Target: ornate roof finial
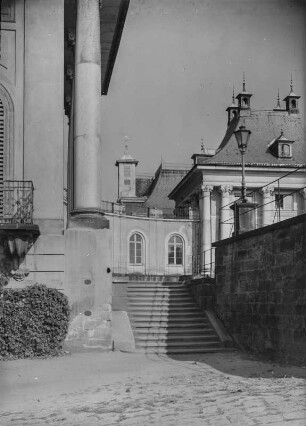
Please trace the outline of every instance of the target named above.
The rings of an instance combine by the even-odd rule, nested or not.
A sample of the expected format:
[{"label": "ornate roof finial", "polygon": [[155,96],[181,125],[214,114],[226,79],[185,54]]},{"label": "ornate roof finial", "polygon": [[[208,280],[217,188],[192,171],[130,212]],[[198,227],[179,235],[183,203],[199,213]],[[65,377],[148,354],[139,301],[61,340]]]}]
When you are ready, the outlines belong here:
[{"label": "ornate roof finial", "polygon": [[245,81],[245,72],[243,72],[243,92],[247,91],[246,90],[245,85],[246,84]]},{"label": "ornate roof finial", "polygon": [[278,88],[277,104],[275,109],[281,109],[280,100],[280,93]]},{"label": "ornate roof finial", "polygon": [[201,154],[204,154],[205,152],[204,144],[204,140],[205,139],[201,138]]},{"label": "ornate roof finial", "polygon": [[125,148],[124,154],[128,154],[128,143],[130,139],[128,136],[124,136]]},{"label": "ornate roof finial", "polygon": [[291,72],[291,76],[290,89],[290,94],[293,93],[293,81],[292,74]]},{"label": "ornate roof finial", "polygon": [[233,88],[232,99],[232,103],[235,104],[235,99],[234,90],[234,86],[233,84]]},{"label": "ornate roof finial", "polygon": [[284,134],[283,129],[283,125],[281,122],[281,133],[280,137],[282,137]]}]

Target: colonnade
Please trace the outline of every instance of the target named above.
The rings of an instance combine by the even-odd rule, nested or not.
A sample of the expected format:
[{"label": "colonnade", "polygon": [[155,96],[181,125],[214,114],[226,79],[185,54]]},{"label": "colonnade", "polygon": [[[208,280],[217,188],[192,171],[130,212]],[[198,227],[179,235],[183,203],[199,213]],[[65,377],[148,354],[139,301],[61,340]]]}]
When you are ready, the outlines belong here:
[{"label": "colonnade", "polygon": [[[201,269],[204,274],[211,272],[212,256],[211,248],[212,246],[212,235],[213,233],[211,215],[211,194],[215,188],[220,194],[219,239],[228,238],[232,236],[233,228],[233,214],[230,208],[231,201],[231,194],[233,190],[233,185],[223,185],[216,187],[206,183],[202,183],[199,193],[199,204],[201,228],[200,237]],[[262,188],[259,192],[261,195],[261,211],[262,217],[260,226],[266,226],[272,223],[273,219],[273,213],[275,210],[274,203],[272,197],[276,188],[269,185]],[[304,208],[306,212],[306,190],[301,191],[304,201]]]}]

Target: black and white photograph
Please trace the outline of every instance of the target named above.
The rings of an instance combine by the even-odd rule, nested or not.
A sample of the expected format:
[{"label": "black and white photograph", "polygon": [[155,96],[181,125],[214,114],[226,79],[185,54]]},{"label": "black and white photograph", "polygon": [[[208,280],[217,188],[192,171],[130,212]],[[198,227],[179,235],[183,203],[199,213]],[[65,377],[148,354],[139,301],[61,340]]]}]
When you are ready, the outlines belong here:
[{"label": "black and white photograph", "polygon": [[306,69],[306,0],[0,0],[0,426],[267,426],[306,426],[306,133],[305,129]]}]

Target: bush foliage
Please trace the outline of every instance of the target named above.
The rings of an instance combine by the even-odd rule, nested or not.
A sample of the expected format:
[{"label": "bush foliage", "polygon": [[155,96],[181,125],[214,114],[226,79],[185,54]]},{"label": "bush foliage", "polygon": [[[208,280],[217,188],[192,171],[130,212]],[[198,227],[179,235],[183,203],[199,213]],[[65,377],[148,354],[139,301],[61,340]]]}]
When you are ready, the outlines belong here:
[{"label": "bush foliage", "polygon": [[57,355],[61,352],[63,342],[68,330],[69,314],[70,311],[67,297],[56,289],[49,288],[41,284],[36,284],[20,289],[3,289],[0,294],[0,357],[7,359],[12,358],[22,358],[38,356]]}]

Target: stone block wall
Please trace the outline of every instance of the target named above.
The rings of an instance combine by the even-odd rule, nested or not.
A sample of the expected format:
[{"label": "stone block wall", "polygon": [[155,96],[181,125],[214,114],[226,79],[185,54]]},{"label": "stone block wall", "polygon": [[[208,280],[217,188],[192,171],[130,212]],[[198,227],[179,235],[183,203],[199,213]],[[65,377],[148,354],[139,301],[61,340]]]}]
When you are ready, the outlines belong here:
[{"label": "stone block wall", "polygon": [[185,280],[185,284],[190,290],[197,303],[202,310],[213,309],[215,305],[215,283],[213,279],[207,278],[199,278],[197,279]]},{"label": "stone block wall", "polygon": [[291,361],[306,361],[306,214],[294,218],[215,243],[216,249],[216,301],[215,310],[227,329],[238,343],[244,348],[280,359]]}]

